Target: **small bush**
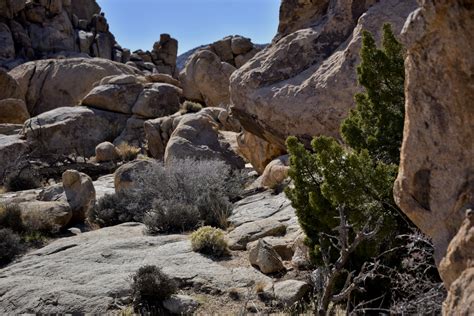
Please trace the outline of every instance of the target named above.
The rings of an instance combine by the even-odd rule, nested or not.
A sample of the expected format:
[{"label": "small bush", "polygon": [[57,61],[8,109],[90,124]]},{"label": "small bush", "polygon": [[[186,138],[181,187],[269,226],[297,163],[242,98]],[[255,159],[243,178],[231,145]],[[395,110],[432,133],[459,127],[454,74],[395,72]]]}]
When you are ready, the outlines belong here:
[{"label": "small bush", "polygon": [[127,143],[123,142],[117,146],[117,150],[122,161],[132,161],[136,159],[141,150],[140,148],[133,146]]},{"label": "small bush", "polygon": [[38,179],[38,177],[30,173],[26,173],[22,172],[24,173],[19,173],[11,174],[5,178],[5,187],[7,191],[14,192],[27,190],[34,189],[41,187],[41,183]]},{"label": "small bush", "polygon": [[199,252],[205,254],[218,257],[222,256],[228,253],[228,247],[227,243],[225,239],[224,232],[220,229],[214,228],[209,226],[205,226],[200,228],[196,231],[191,234],[191,243],[193,251]]},{"label": "small bush", "polygon": [[186,231],[194,229],[199,224],[199,214],[198,210],[195,206],[179,202],[156,199],[153,204],[153,210],[147,213],[144,218],[144,222],[147,227],[148,233],[153,234],[157,234],[162,232],[173,233]]},{"label": "small bush", "polygon": [[190,101],[186,101],[182,104],[181,108],[181,112],[182,114],[189,113],[196,113],[202,110],[203,106],[199,103],[194,102]]},{"label": "small bush", "polygon": [[22,221],[21,214],[21,210],[17,204],[9,204],[5,205],[0,205],[0,228],[8,228],[12,230],[17,233],[22,233],[25,229]]},{"label": "small bush", "polygon": [[145,210],[142,205],[144,201],[142,203],[138,203],[125,195],[120,193],[118,194],[108,194],[101,198],[87,216],[89,223],[95,224],[101,227],[105,227],[112,226],[127,222],[142,221]]},{"label": "small bush", "polygon": [[15,233],[10,229],[4,228],[0,230],[0,265],[8,264],[17,256],[22,252],[23,248],[21,242],[21,238]]},{"label": "small bush", "polygon": [[174,281],[165,275],[157,266],[152,265],[148,265],[140,268],[132,277],[132,284],[131,286],[133,303],[135,308],[139,310],[145,309],[156,306],[160,306],[162,302],[168,298],[177,291],[177,287]]}]

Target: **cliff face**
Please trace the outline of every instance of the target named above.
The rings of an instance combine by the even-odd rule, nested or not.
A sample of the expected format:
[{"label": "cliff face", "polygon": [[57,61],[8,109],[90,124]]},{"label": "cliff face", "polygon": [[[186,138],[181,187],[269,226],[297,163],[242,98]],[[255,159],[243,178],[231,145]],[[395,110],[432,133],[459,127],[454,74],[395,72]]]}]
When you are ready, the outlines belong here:
[{"label": "cliff face", "polygon": [[436,257],[438,261],[442,258],[449,242],[458,230],[463,219],[466,209],[472,207],[474,202],[474,154],[473,137],[474,108],[472,104],[474,97],[474,11],[470,5],[463,1],[445,1],[435,2],[423,1],[421,8],[412,14],[407,22],[404,33],[408,55],[406,61],[406,116],[399,177],[396,183],[395,196],[400,207],[423,232],[432,237],[436,248]]},{"label": "cliff face", "polygon": [[47,57],[88,55],[122,62],[123,52],[122,48],[118,46],[113,35],[109,32],[109,28],[105,17],[100,14],[101,9],[94,0],[36,0],[32,1],[20,0],[3,0],[0,5],[0,67],[10,69],[24,62]]},{"label": "cliff face", "polygon": [[317,135],[339,136],[339,125],[354,105],[353,96],[360,89],[357,85],[355,68],[359,62],[359,52],[362,30],[367,29],[379,37],[383,23],[387,22],[391,23],[396,33],[399,33],[407,17],[416,7],[415,0],[390,0],[377,2],[373,1],[351,0],[302,1],[284,0],[281,5],[279,30],[271,45],[258,54],[249,62],[232,75],[230,88],[234,114],[237,115],[246,130],[284,149],[284,140],[290,135],[295,135],[304,140],[308,140]]}]

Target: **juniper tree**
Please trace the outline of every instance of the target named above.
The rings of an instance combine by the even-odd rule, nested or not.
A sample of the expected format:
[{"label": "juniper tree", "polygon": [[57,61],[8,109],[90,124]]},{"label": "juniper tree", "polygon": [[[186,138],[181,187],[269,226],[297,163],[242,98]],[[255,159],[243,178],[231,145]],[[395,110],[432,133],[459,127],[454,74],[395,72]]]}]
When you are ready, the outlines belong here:
[{"label": "juniper tree", "polygon": [[388,163],[394,163],[398,165],[404,125],[404,81],[405,77],[403,47],[396,39],[389,24],[384,24],[383,31],[382,49],[377,48],[374,38],[367,30],[363,32],[361,49],[360,53],[361,63],[357,68],[358,82],[363,86],[365,91],[355,95],[356,106],[343,123],[341,127],[341,133],[345,142],[355,150],[367,149],[373,158]]}]

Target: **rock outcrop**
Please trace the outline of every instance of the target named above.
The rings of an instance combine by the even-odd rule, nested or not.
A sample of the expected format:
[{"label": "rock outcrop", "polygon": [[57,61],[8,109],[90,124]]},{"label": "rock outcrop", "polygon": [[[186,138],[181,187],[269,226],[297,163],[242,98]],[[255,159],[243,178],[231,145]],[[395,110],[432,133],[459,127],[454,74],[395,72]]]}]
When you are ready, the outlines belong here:
[{"label": "rock outcrop", "polygon": [[63,56],[67,57],[83,55],[104,58],[121,62],[127,62],[124,58],[124,50],[116,42],[114,36],[110,33],[106,18],[95,0],[82,0],[78,1],[64,0],[44,1],[4,0],[0,6],[0,36],[2,40],[0,46],[0,66],[9,69],[24,62],[43,58]]},{"label": "rock outcrop", "polygon": [[70,59],[52,59],[29,62],[19,66],[10,71],[9,75],[18,82],[19,86],[17,98],[25,100],[29,112],[31,116],[35,116],[47,111],[60,107],[73,106],[78,105],[80,101],[84,98],[93,87],[96,82],[108,76],[117,75],[132,75],[137,74],[137,70],[131,67],[104,59],[94,58],[72,58]]},{"label": "rock outcrop", "polygon": [[352,0],[299,1],[285,0],[281,4],[279,32],[271,44],[232,75],[230,89],[233,111],[246,130],[285,150],[284,141],[290,135],[294,135],[307,142],[315,135],[339,136],[339,125],[354,105],[353,95],[361,89],[357,86],[355,68],[359,61],[359,53],[362,29],[370,30],[379,39],[381,32],[382,24],[386,22],[391,23],[396,34],[400,31],[407,17],[416,7],[415,0],[360,1]]},{"label": "rock outcrop", "polygon": [[194,114],[190,114],[183,117],[179,122],[168,141],[164,155],[164,160],[166,164],[170,164],[175,160],[190,158],[198,160],[221,160],[233,168],[240,169],[244,168],[245,164],[242,158],[234,151],[223,135],[219,133],[219,125],[215,119],[204,111]]},{"label": "rock outcrop", "polygon": [[184,68],[180,74],[180,79],[183,85],[183,92],[186,99],[204,103],[209,107],[225,106],[230,103],[229,84],[229,78],[236,69],[240,67],[257,54],[260,49],[251,42],[250,39],[239,36],[229,36],[210,45],[199,49],[188,59]]},{"label": "rock outcrop", "polygon": [[474,205],[474,130],[472,126],[474,119],[474,108],[471,103],[474,98],[473,80],[474,72],[474,56],[471,52],[474,48],[474,11],[462,1],[442,1],[436,2],[422,2],[422,6],[410,16],[403,33],[407,48],[406,71],[406,116],[399,174],[395,187],[395,197],[399,206],[418,227],[433,240],[437,263],[444,256],[449,243],[458,230],[463,220],[465,211]]},{"label": "rock outcrop", "polygon": [[28,120],[25,124],[22,131],[22,136],[26,139],[27,143],[35,156],[44,156],[65,155],[75,154],[84,157],[89,157],[95,155],[95,147],[99,144],[105,141],[113,141],[121,132],[125,127],[128,116],[124,114],[117,113],[79,106],[75,107],[62,107],[41,114]]}]

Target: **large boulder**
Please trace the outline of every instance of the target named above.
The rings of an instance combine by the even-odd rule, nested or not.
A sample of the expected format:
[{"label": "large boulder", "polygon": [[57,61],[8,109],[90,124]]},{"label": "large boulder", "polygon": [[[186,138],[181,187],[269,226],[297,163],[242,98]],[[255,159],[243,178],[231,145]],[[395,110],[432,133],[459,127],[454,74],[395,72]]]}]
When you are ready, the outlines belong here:
[{"label": "large boulder", "polygon": [[27,110],[26,105],[24,101],[20,99],[5,99],[0,101],[0,124],[6,123],[15,124],[23,124],[26,120],[30,118],[30,116]]},{"label": "large boulder", "polygon": [[76,107],[61,107],[41,114],[25,122],[22,133],[30,147],[34,149],[36,154],[59,155],[65,155],[74,154],[86,157],[94,156],[96,145],[106,141],[110,141],[116,138],[124,128],[128,117],[124,114],[105,111],[81,106]]},{"label": "large boulder", "polygon": [[28,150],[28,146],[25,140],[21,139],[19,135],[11,135],[7,136],[3,135],[0,135],[0,183],[2,183],[4,179],[5,171],[13,171],[18,165],[18,161],[22,156]]},{"label": "large boulder", "polygon": [[279,272],[285,269],[281,258],[271,245],[262,239],[260,239],[255,247],[249,251],[249,260],[252,265],[258,267],[263,274],[269,274]]},{"label": "large boulder", "polygon": [[294,135],[307,142],[315,135],[326,135],[339,137],[339,126],[354,104],[353,95],[360,90],[356,78],[356,66],[359,60],[362,30],[369,30],[379,39],[383,23],[391,23],[396,34],[399,33],[407,17],[416,7],[415,0],[360,1],[354,0],[296,1],[284,0],[281,5],[280,32],[271,44],[234,73],[231,78],[230,90],[234,113],[239,119],[246,130],[284,149],[287,136]]},{"label": "large boulder", "polygon": [[132,109],[133,114],[137,115],[144,118],[155,118],[170,115],[178,111],[180,106],[180,98],[182,93],[181,89],[173,85],[165,83],[153,83],[143,90],[136,100]]},{"label": "large boulder", "polygon": [[473,80],[474,72],[474,11],[462,1],[449,2],[445,1],[435,2],[424,1],[419,9],[412,14],[407,22],[404,33],[407,50],[406,69],[406,116],[399,174],[395,186],[395,198],[399,206],[418,227],[433,240],[437,263],[444,256],[449,243],[460,227],[466,210],[474,205],[474,132],[472,126],[474,119],[474,108],[471,103],[474,98]]},{"label": "large boulder", "polygon": [[112,143],[108,142],[103,142],[96,146],[95,151],[95,159],[97,162],[101,162],[114,161],[119,159],[119,154],[117,149]]},{"label": "large boulder", "polygon": [[167,144],[164,157],[165,164],[168,164],[175,160],[190,158],[198,160],[221,160],[233,168],[242,169],[245,165],[244,160],[233,151],[230,144],[226,141],[224,136],[218,132],[219,125],[211,116],[204,113],[188,114],[182,118],[171,136]]},{"label": "large boulder", "polygon": [[21,96],[18,83],[14,78],[5,71],[1,69],[0,70],[0,100],[9,98],[13,98],[17,99],[21,97]]},{"label": "large boulder", "polygon": [[142,85],[137,83],[133,83],[129,84],[106,84],[97,86],[90,91],[81,102],[82,105],[119,113],[130,114],[135,102],[143,89]]},{"label": "large boulder", "polygon": [[81,100],[86,96],[93,87],[96,82],[108,76],[127,74],[131,75],[135,74],[137,70],[128,66],[107,60],[96,58],[92,59],[76,58],[66,59],[43,60],[26,63],[15,68],[9,73],[19,84],[19,97],[25,100],[27,105],[28,110],[31,116],[35,116],[44,112],[60,107],[73,106],[78,105]]},{"label": "large boulder", "polygon": [[253,134],[246,131],[244,131],[238,135],[237,141],[239,153],[250,163],[251,163],[255,170],[260,174],[264,172],[266,166],[274,159],[284,154],[285,150],[278,146],[274,145],[263,139]]},{"label": "large boulder", "polygon": [[96,199],[96,194],[94,186],[90,177],[83,173],[73,170],[67,170],[62,174],[63,187],[67,200],[72,212],[71,222],[79,222],[84,221],[88,213],[94,206]]},{"label": "large boulder", "polygon": [[95,14],[99,14],[101,10],[100,6],[97,4],[95,0],[73,0],[72,2],[71,0],[72,12],[80,19],[90,21]]},{"label": "large boulder", "polygon": [[192,56],[180,74],[180,78],[183,88],[183,96],[187,99],[200,102],[204,102],[208,106],[220,106],[229,104],[230,100],[229,89],[229,78],[236,68],[230,64],[222,61],[213,51],[203,50]]}]

